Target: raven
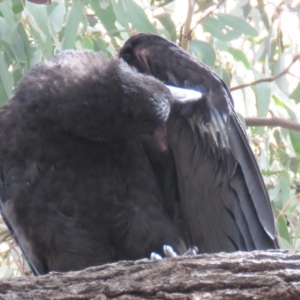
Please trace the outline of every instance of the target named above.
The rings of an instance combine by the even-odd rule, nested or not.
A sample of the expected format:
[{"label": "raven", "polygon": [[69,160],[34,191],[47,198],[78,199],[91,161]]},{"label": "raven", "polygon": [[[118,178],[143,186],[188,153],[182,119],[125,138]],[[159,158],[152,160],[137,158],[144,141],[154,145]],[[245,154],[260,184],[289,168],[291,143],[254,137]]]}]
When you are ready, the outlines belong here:
[{"label": "raven", "polygon": [[[11,98],[0,110],[0,209],[4,219],[27,258],[35,275],[56,271],[69,271],[121,260],[148,257],[153,251],[163,255],[163,245],[169,245],[179,254],[185,253],[189,247],[197,246],[200,252],[210,252],[277,248],[275,226],[268,196],[252,152],[233,108],[229,91],[222,81],[211,71],[178,47],[159,36],[140,34],[128,40],[121,50],[119,59],[108,59],[103,54],[86,51],[68,51],[55,56],[48,62],[36,65],[20,81]],[[203,94],[203,99],[173,97],[179,90],[165,87],[164,83],[199,91]]]},{"label": "raven", "polygon": [[[247,140],[246,134],[234,109],[232,96],[224,82],[210,69],[178,46],[157,35],[140,33],[127,40],[118,56],[142,73],[154,76],[165,84],[197,90],[204,95],[198,102],[188,103],[179,110],[172,109],[167,125],[167,141],[174,160],[185,235],[188,245],[196,245],[201,253],[224,251],[228,252],[241,250],[248,251],[258,249],[271,249],[278,248],[273,214],[271,208],[269,197],[253,153]],[[152,154],[153,160],[160,155]],[[162,170],[157,170],[158,177]]]}]

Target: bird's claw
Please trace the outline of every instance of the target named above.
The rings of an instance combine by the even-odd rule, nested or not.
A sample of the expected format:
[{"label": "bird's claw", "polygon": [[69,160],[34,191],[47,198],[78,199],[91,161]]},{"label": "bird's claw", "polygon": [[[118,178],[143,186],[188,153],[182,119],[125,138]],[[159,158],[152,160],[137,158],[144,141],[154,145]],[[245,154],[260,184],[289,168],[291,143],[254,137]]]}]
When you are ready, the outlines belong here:
[{"label": "bird's claw", "polygon": [[195,246],[193,246],[189,248],[183,255],[184,256],[192,256],[197,255],[198,251],[198,248]]},{"label": "bird's claw", "polygon": [[[175,252],[171,246],[167,245],[163,245],[163,252],[166,258],[167,257],[177,257],[177,253]],[[154,252],[152,252],[150,256],[151,259],[154,260],[158,260],[162,259],[162,256]]]},{"label": "bird's claw", "polygon": [[162,258],[163,257],[158,254],[154,252],[152,252],[150,256],[150,259],[153,260],[161,260]]},{"label": "bird's claw", "polygon": [[175,252],[171,246],[165,245],[163,247],[163,251],[165,255],[165,257],[177,257],[177,253]]}]

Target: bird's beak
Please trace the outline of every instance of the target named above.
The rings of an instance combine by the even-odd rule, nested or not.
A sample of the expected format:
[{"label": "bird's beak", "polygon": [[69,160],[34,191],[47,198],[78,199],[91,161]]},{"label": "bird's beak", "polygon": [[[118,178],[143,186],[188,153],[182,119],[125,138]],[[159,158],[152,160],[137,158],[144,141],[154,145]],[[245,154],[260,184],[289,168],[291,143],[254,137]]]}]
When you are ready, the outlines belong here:
[{"label": "bird's beak", "polygon": [[175,101],[181,103],[188,103],[195,102],[202,98],[203,96],[203,94],[201,92],[189,89],[175,87],[167,85],[166,86],[170,91]]}]

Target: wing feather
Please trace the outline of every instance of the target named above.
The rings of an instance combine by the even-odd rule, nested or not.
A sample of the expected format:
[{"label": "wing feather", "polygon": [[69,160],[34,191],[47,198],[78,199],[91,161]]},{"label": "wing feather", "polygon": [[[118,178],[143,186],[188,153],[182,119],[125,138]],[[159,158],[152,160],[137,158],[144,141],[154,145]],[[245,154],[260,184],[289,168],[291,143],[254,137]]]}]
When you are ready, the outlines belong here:
[{"label": "wing feather", "polygon": [[247,140],[246,134],[234,110],[231,94],[222,80],[212,71],[176,45],[158,36],[149,34],[140,34],[130,38],[120,51],[120,57],[141,72],[150,74],[167,84],[173,86],[198,90],[205,96],[196,103],[173,103],[170,118],[167,125],[168,129],[168,142],[174,156],[182,212],[188,241],[192,245],[196,245],[200,252],[232,251],[277,248],[276,231],[269,198],[253,153]]}]

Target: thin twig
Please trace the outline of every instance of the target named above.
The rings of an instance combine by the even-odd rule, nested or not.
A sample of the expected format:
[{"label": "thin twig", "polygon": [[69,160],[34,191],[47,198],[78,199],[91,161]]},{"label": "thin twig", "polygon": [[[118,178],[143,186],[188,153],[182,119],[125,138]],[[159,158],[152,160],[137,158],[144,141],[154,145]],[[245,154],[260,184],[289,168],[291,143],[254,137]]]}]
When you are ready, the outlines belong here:
[{"label": "thin twig", "polygon": [[284,119],[274,116],[270,117],[272,118],[254,117],[248,117],[244,119],[247,127],[256,126],[254,127],[260,126],[275,127],[279,127],[291,130],[300,132],[300,123],[293,121]]},{"label": "thin twig", "polygon": [[216,6],[209,11],[203,16],[199,19],[195,25],[191,30],[192,33],[200,23],[201,24],[202,21],[208,17],[223,4],[223,2],[227,1],[225,0],[221,0]]},{"label": "thin twig", "polygon": [[282,76],[289,73],[289,70],[294,63],[299,59],[300,59],[300,53],[294,56],[291,62],[288,67],[281,72],[275,76],[267,78],[260,79],[255,81],[237,86],[230,88],[230,91],[234,91],[235,90],[240,89],[254,85],[265,82],[271,82],[276,80]]},{"label": "thin twig", "polygon": [[300,193],[293,196],[293,197],[288,200],[279,212],[275,219],[275,222],[278,222],[279,217],[286,214],[285,210],[288,205],[289,205],[291,201],[299,197],[300,195]]}]

